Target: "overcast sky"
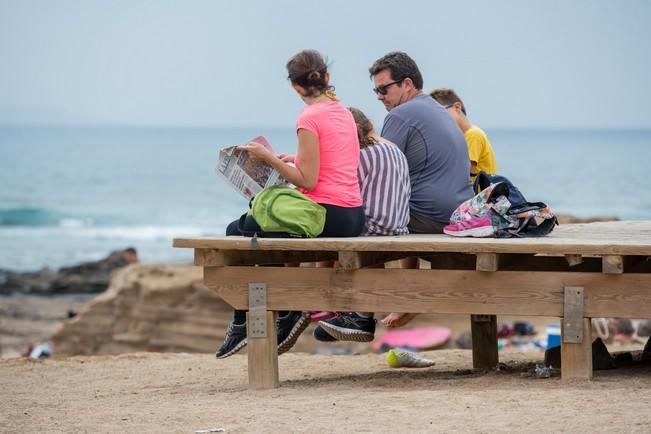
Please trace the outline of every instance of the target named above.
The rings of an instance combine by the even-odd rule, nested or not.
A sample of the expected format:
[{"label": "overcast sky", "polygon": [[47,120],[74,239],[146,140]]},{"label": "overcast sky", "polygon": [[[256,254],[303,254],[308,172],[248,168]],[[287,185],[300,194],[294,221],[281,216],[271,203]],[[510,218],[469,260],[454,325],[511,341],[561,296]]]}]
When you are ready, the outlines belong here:
[{"label": "overcast sky", "polygon": [[388,1],[288,1],[96,0],[0,0],[0,124],[90,124],[178,126],[292,126],[302,104],[286,82],[286,60],[302,48],[316,48],[330,59],[332,80],[345,104],[360,107],[378,122],[385,116],[384,107],[375,100],[367,70],[374,60],[390,50],[407,51],[418,63],[424,76],[426,92],[435,87],[454,87],[465,101],[472,121],[486,128],[651,128],[651,1],[644,1]]}]

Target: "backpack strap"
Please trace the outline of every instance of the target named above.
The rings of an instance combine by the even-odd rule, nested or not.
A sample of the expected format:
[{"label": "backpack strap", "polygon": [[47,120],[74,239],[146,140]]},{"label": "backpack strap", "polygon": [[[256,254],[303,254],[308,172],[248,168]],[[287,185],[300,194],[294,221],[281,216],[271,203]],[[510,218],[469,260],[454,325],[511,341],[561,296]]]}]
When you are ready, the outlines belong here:
[{"label": "backpack strap", "polygon": [[488,187],[492,183],[492,179],[491,175],[483,171],[479,171],[473,183],[473,190],[476,195],[481,191]]},{"label": "backpack strap", "polygon": [[[543,220],[540,224],[536,224],[534,220],[530,220],[523,230],[518,231],[518,237],[542,237],[547,235],[552,232],[555,227],[559,224],[555,216],[552,218]],[[531,223],[535,224],[532,227]]]},{"label": "backpack strap", "polygon": [[543,208],[548,208],[546,204],[542,202],[525,202],[511,207],[508,212],[509,215],[516,215],[524,212],[545,209]]}]

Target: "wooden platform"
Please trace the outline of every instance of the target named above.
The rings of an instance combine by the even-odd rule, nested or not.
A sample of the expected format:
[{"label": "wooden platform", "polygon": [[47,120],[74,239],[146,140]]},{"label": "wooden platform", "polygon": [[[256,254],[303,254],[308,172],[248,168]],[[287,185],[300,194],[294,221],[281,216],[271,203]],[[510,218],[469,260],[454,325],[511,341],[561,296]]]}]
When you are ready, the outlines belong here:
[{"label": "wooden platform", "polygon": [[[651,317],[651,222],[645,221],[567,225],[559,226],[550,236],[533,239],[487,239],[455,238],[444,235],[412,235],[392,237],[325,238],[313,239],[274,239],[234,237],[174,239],[174,247],[195,249],[195,264],[204,267],[204,283],[235,308],[249,310],[268,333],[257,329],[258,338],[249,334],[250,386],[257,388],[277,387],[278,383],[277,359],[274,342],[273,311],[287,310],[392,311],[401,312],[470,314],[473,337],[473,359],[476,367],[496,366],[498,360],[496,340],[496,315],[526,315],[557,316],[562,318],[562,379],[590,379],[592,375],[590,317]],[[432,262],[432,270],[413,270],[376,268],[383,263],[410,256],[419,256]],[[263,267],[271,264],[308,263],[324,260],[336,260],[336,268],[292,267]],[[264,293],[264,303],[252,307],[248,289],[252,284],[256,291]]]}]

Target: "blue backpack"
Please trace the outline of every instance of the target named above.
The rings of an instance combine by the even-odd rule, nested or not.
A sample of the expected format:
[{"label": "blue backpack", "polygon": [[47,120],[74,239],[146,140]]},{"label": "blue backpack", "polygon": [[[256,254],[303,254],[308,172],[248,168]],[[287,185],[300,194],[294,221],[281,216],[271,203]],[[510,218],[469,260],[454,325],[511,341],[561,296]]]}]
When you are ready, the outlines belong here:
[{"label": "blue backpack", "polygon": [[[477,194],[492,184],[500,184],[492,191],[491,196],[495,196],[502,195],[506,196],[511,205],[506,214],[512,218],[519,219],[519,225],[516,229],[500,230],[497,231],[496,236],[505,238],[512,237],[539,237],[544,236],[552,232],[555,226],[559,224],[556,218],[546,204],[542,202],[528,202],[522,192],[507,178],[503,176],[490,174],[480,171],[476,177],[473,186],[474,193]],[[532,215],[545,217],[540,223],[536,222],[535,218],[531,218]]]}]

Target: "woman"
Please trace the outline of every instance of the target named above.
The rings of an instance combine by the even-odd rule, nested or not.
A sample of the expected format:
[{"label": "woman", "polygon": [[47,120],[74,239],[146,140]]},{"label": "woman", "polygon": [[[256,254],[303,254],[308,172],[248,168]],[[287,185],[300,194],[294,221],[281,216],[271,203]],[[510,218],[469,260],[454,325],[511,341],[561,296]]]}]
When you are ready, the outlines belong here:
[{"label": "woman", "polygon": [[[358,182],[357,169],[359,161],[359,148],[356,125],[352,115],[339,101],[329,83],[330,78],[325,61],[316,50],[304,50],[292,57],[287,64],[288,78],[293,88],[306,105],[296,122],[298,145],[296,155],[275,155],[259,143],[250,143],[242,148],[254,159],[262,160],[278,171],[280,175],[311,199],[325,207],[326,219],[322,237],[352,237],[360,235],[364,227],[364,214]],[[279,312],[278,325],[278,353],[282,354],[291,348],[309,323],[309,315],[302,312]],[[219,359],[229,356],[246,346],[246,311],[235,311],[234,319],[227,330],[223,346],[215,353]],[[260,232],[260,227],[248,215],[244,222],[244,229],[248,232]],[[226,235],[241,235],[237,220],[228,226]]]}]

